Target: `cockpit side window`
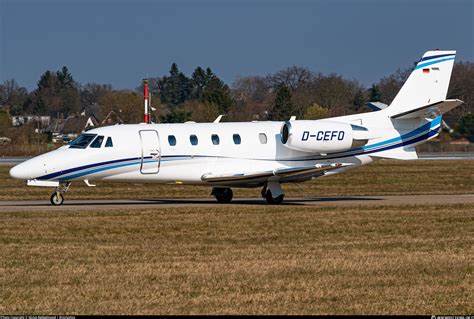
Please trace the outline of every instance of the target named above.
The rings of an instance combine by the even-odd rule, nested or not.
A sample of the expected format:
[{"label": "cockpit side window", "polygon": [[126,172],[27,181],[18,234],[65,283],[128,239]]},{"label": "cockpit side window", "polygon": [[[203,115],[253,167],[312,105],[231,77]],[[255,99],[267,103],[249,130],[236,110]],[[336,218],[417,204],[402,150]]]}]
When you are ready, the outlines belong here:
[{"label": "cockpit side window", "polygon": [[113,147],[113,145],[112,138],[110,137],[108,137],[106,141],[105,147]]},{"label": "cockpit side window", "polygon": [[82,134],[74,140],[69,144],[69,148],[74,148],[85,149],[90,143],[97,135],[98,134],[92,134],[84,133],[86,134]]},{"label": "cockpit side window", "polygon": [[90,147],[93,148],[100,148],[104,139],[104,136],[99,136],[91,143]]}]

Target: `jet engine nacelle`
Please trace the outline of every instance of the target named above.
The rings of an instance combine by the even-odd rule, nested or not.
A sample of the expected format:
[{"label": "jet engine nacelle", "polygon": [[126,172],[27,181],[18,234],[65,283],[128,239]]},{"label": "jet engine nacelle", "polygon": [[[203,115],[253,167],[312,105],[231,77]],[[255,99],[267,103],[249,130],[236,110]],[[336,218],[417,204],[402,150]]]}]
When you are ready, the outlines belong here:
[{"label": "jet engine nacelle", "polygon": [[329,153],[346,151],[352,148],[363,146],[368,143],[368,130],[364,127],[352,124],[331,121],[319,120],[304,120],[300,121],[291,121],[284,124],[281,130],[282,143],[288,148],[304,152],[325,154]]}]

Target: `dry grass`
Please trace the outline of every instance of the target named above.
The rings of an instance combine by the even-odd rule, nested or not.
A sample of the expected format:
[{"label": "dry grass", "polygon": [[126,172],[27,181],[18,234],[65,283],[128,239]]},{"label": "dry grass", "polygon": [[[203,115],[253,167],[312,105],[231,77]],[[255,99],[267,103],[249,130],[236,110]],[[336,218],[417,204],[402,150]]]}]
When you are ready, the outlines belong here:
[{"label": "dry grass", "polygon": [[[288,196],[337,196],[407,194],[451,194],[474,193],[474,161],[443,161],[380,161],[333,176],[318,179],[310,182],[295,184],[284,184],[284,190]],[[87,187],[81,181],[72,184],[71,191],[67,193],[67,199],[100,199],[145,197],[149,198],[172,197],[210,197],[210,188],[193,186],[127,184],[115,183],[97,182],[98,187],[92,188]],[[26,187],[24,182],[11,179],[8,174],[9,167],[0,166],[0,200],[39,199],[48,199],[52,190],[48,188],[36,187]],[[258,197],[261,190],[253,189],[235,189],[233,194],[237,197]],[[145,189],[147,194],[142,194]]]},{"label": "dry grass", "polygon": [[72,212],[1,213],[0,313],[135,314],[260,314],[264,313],[297,314],[467,314],[473,312],[472,254],[474,222],[473,205],[458,205],[445,206],[343,207],[254,207],[243,210],[238,207],[190,208]]}]

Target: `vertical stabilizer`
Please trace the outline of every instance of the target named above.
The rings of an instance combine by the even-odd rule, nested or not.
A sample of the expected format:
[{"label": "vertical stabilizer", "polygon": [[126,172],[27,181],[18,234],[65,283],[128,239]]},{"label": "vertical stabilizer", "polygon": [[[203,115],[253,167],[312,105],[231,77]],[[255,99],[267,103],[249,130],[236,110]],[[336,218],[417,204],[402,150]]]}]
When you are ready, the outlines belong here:
[{"label": "vertical stabilizer", "polygon": [[445,100],[447,93],[455,57],[456,51],[427,51],[419,61],[407,80],[390,105],[387,109],[390,115],[404,113],[418,108]]}]

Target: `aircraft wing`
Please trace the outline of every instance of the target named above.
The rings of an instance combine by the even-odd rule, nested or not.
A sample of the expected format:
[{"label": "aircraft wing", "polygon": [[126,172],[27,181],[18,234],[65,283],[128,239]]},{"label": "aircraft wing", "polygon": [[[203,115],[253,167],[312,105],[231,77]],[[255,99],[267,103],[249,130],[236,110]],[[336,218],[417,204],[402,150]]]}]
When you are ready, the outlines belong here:
[{"label": "aircraft wing", "polygon": [[247,183],[252,184],[257,184],[265,181],[272,177],[277,177],[281,180],[290,179],[296,179],[304,177],[310,177],[318,175],[323,175],[325,172],[351,165],[349,164],[336,163],[334,164],[318,164],[310,166],[306,166],[286,168],[281,168],[272,170],[256,172],[248,172],[224,174],[215,174],[209,173],[202,175],[201,180],[205,182],[214,183],[224,183],[243,184]]},{"label": "aircraft wing", "polygon": [[436,117],[443,114],[456,107],[464,103],[463,101],[456,99],[447,100],[427,105],[401,113],[397,114],[391,116],[391,118],[402,119],[423,117],[428,118],[432,117]]}]

